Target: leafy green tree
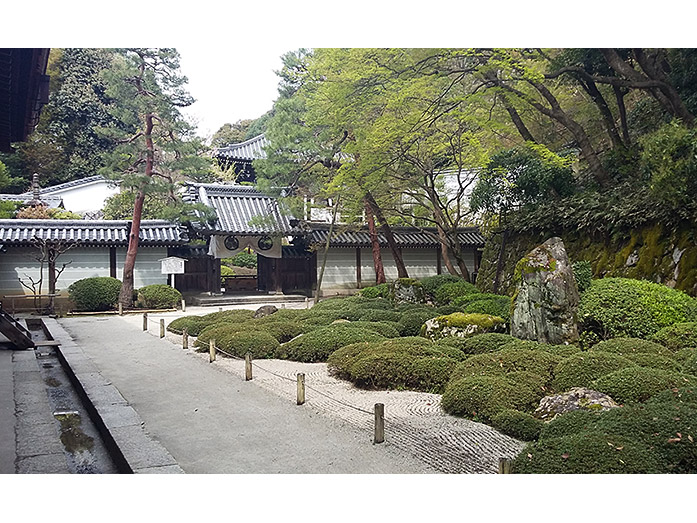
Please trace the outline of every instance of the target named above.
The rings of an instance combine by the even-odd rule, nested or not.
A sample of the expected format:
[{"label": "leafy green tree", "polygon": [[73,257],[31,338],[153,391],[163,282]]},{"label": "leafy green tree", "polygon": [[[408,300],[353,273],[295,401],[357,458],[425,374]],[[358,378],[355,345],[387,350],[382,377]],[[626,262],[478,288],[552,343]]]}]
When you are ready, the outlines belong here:
[{"label": "leafy green tree", "polygon": [[238,120],[235,124],[226,123],[217,130],[214,134],[211,141],[211,146],[216,148],[245,141],[248,129],[254,121],[249,119],[244,120]]},{"label": "leafy green tree", "polygon": [[[119,143],[102,172],[116,178],[120,178],[122,190],[132,191],[135,195],[131,229],[123,273],[123,284],[118,301],[125,306],[132,306],[133,275],[144,203],[149,195],[167,195],[173,199],[177,180],[208,169],[209,162],[201,153],[203,146],[181,114],[180,109],[194,102],[184,87],[187,79],[179,73],[179,56],[175,49],[120,49],[111,68],[104,72],[108,87],[106,94],[122,102],[110,107],[111,114],[120,124],[103,128],[102,133]],[[134,135],[122,131],[129,128],[138,130]]]}]

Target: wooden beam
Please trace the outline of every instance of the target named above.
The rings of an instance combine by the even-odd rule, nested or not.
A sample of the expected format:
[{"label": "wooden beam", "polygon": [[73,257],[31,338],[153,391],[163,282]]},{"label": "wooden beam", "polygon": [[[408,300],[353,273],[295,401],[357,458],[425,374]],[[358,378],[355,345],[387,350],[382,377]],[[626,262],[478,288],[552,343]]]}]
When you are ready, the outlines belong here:
[{"label": "wooden beam", "polygon": [[357,288],[361,289],[361,264],[362,266],[361,257],[361,248],[357,246],[356,251],[356,274]]},{"label": "wooden beam", "polygon": [[113,278],[117,278],[117,274],[116,255],[116,247],[111,247],[109,248],[110,276]]},{"label": "wooden beam", "polygon": [[437,268],[437,273],[439,276],[442,272],[442,267],[441,250],[439,246],[436,250]]}]

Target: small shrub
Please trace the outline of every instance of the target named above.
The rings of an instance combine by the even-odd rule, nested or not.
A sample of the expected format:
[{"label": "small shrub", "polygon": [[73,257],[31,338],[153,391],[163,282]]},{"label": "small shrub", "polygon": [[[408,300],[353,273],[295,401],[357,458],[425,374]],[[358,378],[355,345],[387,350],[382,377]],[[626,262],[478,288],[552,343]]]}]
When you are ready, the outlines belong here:
[{"label": "small shrub", "polygon": [[684,373],[692,375],[697,377],[697,354],[687,359],[682,365],[682,369]]},{"label": "small shrub", "polygon": [[221,265],[220,269],[221,279],[224,279],[224,277],[229,276],[234,276],[235,274],[234,270],[230,267],[225,265]]},{"label": "small shrub", "polygon": [[347,319],[354,321],[378,322],[380,321],[399,322],[401,315],[394,311],[378,309],[354,309]]},{"label": "small shrub", "polygon": [[143,308],[160,309],[176,308],[181,303],[182,297],[181,293],[177,290],[168,285],[162,284],[155,284],[140,288],[137,292],[138,297],[136,305]]},{"label": "small shrub", "polygon": [[654,342],[659,343],[672,351],[676,352],[684,348],[693,347],[697,347],[697,322],[686,322],[682,323],[677,323],[659,330],[650,339]]},{"label": "small shrub", "polygon": [[499,350],[505,345],[516,339],[509,335],[501,333],[484,333],[464,339],[462,343],[462,351],[468,354],[480,354],[490,352],[495,352]]},{"label": "small shrub", "polygon": [[384,283],[375,286],[367,287],[363,289],[359,292],[360,296],[373,299],[374,298],[389,298],[389,284]]},{"label": "small shrub", "polygon": [[210,325],[221,323],[240,323],[253,319],[254,311],[243,309],[236,309],[234,310],[222,311],[208,314],[201,317]]},{"label": "small shrub", "polygon": [[462,309],[464,313],[474,313],[487,314],[500,317],[507,323],[510,322],[511,312],[511,298],[505,296],[497,298],[482,300],[477,300],[465,305]]},{"label": "small shrub", "polygon": [[647,338],[663,328],[677,323],[694,321],[697,317],[697,300],[680,291],[661,285],[642,280],[637,280],[622,278],[606,278],[593,281],[588,289],[581,297],[579,308],[579,318],[583,331],[594,333],[600,340],[618,337]]},{"label": "small shrub", "polygon": [[449,305],[457,297],[469,294],[479,293],[479,290],[473,285],[463,280],[457,282],[444,284],[437,288],[434,295],[436,304],[440,306]]},{"label": "small shrub", "polygon": [[548,423],[544,424],[540,432],[539,440],[570,436],[578,433],[591,431],[595,429],[595,424],[602,412],[588,409],[578,409],[580,410],[571,411],[557,416]]},{"label": "small shrub", "polygon": [[400,337],[399,324],[395,322],[385,321],[377,321],[373,322],[369,321],[354,321],[349,323],[352,327],[364,328],[381,335],[386,338],[395,338]]},{"label": "small shrub", "polygon": [[[255,329],[252,325],[256,325],[261,329],[270,334],[280,343],[284,343],[307,331],[305,325],[299,322],[282,321],[277,321],[261,323],[252,321],[249,325],[250,330]],[[247,325],[247,323],[241,325]]]},{"label": "small shrub", "polygon": [[544,424],[544,422],[535,418],[531,414],[509,409],[505,409],[491,418],[492,426],[504,434],[525,441],[532,441],[537,439]]},{"label": "small shrub", "polygon": [[659,392],[668,389],[697,384],[697,379],[693,376],[644,367],[632,366],[608,374],[595,380],[590,388],[609,395],[619,403],[644,402]]},{"label": "small shrub", "polygon": [[592,266],[590,262],[586,260],[574,262],[572,265],[573,274],[577,285],[579,294],[582,293],[590,287],[592,280]]},{"label": "small shrub", "polygon": [[635,338],[615,338],[598,343],[593,347],[593,351],[601,351],[616,354],[622,356],[627,356],[631,354],[652,354],[666,356],[670,356],[671,352],[663,346],[659,344],[644,340]]},{"label": "small shrub", "polygon": [[174,320],[167,326],[167,330],[173,333],[180,335],[182,334],[184,329],[186,329],[188,334],[192,336],[198,336],[199,334],[208,324],[202,317],[193,315],[191,316],[185,316]]},{"label": "small shrub", "polygon": [[623,368],[635,366],[632,361],[618,355],[602,352],[583,352],[571,356],[561,361],[554,369],[553,388],[559,392],[563,392],[575,387],[593,388],[592,385],[595,380]]},{"label": "small shrub", "polygon": [[438,288],[447,283],[455,283],[464,281],[461,277],[448,274],[442,274],[424,278],[420,280],[423,289],[426,295],[431,301],[435,301],[435,293]]},{"label": "small shrub", "polygon": [[552,379],[552,371],[562,358],[543,351],[520,349],[502,349],[498,351],[474,355],[459,363],[452,375],[452,380],[475,376],[504,376],[509,373],[526,371],[541,377],[545,385]]},{"label": "small shrub", "polygon": [[240,267],[253,268],[257,268],[257,255],[246,251],[242,251],[231,258],[227,258],[222,260],[224,264],[231,265]]},{"label": "small shrub", "polygon": [[319,328],[283,344],[276,352],[276,357],[301,362],[319,362],[326,361],[330,354],[341,347],[362,341],[382,341],[386,338],[369,329],[353,326],[349,324],[337,324]]},{"label": "small shrub", "polygon": [[581,352],[581,348],[575,345],[570,345],[560,344],[556,345],[544,344],[540,344],[538,349],[558,356],[562,358],[567,358],[573,355],[577,354]]},{"label": "small shrub", "polygon": [[[269,333],[262,331],[243,330],[236,332],[225,331],[223,327],[215,327],[220,330],[210,331],[210,335],[215,341],[217,347],[238,357],[244,357],[247,352],[251,353],[252,358],[257,359],[272,358],[279,345],[278,341]],[[199,337],[195,345],[204,351],[208,351],[208,342],[199,344]]]},{"label": "small shrub", "polygon": [[678,363],[683,364],[688,360],[695,354],[697,354],[697,348],[693,347],[689,347],[680,350],[674,353],[673,357]]},{"label": "small shrub", "polygon": [[437,316],[436,310],[432,309],[430,310],[417,310],[409,311],[401,315],[398,323],[399,325],[399,331],[401,336],[417,336],[420,334],[421,328],[425,321]]},{"label": "small shrub", "polygon": [[436,315],[447,315],[452,314],[457,312],[461,313],[462,312],[462,308],[461,307],[450,304],[451,305],[446,305],[434,308],[437,313]]},{"label": "small shrub", "polygon": [[541,349],[543,344],[540,344],[539,342],[531,340],[524,340],[516,338],[511,336],[511,340],[500,347],[502,349],[519,349],[534,350]]},{"label": "small shrub", "polygon": [[640,367],[645,367],[672,372],[678,373],[683,371],[689,374],[696,374],[686,369],[673,359],[668,357],[656,354],[640,353],[636,354],[628,354],[625,357]]},{"label": "small shrub", "polygon": [[669,389],[659,392],[647,401],[647,405],[662,404],[666,405],[670,404],[677,405],[681,405],[688,404],[697,407],[697,387],[681,387],[674,389]]},{"label": "small shrub", "polygon": [[70,285],[68,289],[70,299],[79,311],[104,311],[113,309],[118,300],[122,284],[120,280],[109,277],[95,277],[79,280]]},{"label": "small shrub", "polygon": [[665,468],[661,466],[659,455],[646,446],[631,439],[624,435],[607,435],[594,432],[585,432],[562,437],[549,439],[540,439],[537,443],[528,444],[512,463],[513,473],[532,474],[606,474],[610,473],[623,474],[640,474],[663,473]]}]

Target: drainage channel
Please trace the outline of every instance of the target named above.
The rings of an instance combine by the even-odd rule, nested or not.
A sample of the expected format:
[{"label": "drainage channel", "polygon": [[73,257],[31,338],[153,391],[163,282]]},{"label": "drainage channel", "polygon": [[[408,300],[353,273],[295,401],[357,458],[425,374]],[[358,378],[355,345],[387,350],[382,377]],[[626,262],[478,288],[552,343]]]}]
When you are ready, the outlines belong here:
[{"label": "drainage channel", "polygon": [[[86,409],[57,357],[55,347],[43,346],[35,350],[41,374],[47,389],[49,404],[58,427],[61,441],[70,472],[78,474],[110,474],[119,472]],[[26,318],[27,327],[35,341],[51,340],[51,337],[41,319]]]}]

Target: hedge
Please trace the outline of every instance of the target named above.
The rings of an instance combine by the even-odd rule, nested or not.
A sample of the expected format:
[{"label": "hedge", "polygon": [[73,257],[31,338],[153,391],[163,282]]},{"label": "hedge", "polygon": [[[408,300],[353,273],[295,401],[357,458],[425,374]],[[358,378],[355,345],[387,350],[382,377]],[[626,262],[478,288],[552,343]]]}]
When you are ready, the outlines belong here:
[{"label": "hedge", "polygon": [[640,367],[645,367],[672,372],[685,372],[689,374],[695,374],[696,369],[692,371],[687,370],[683,365],[681,366],[675,359],[656,354],[639,353],[635,354],[628,354],[625,357]]},{"label": "hedge", "polygon": [[68,287],[69,296],[78,311],[101,311],[110,310],[114,307],[118,300],[122,284],[120,280],[109,277],[94,277],[76,281]]},{"label": "hedge", "polygon": [[697,322],[686,322],[682,323],[677,323],[661,329],[654,334],[650,339],[655,342],[660,344],[675,352],[682,349],[690,347],[697,347]]},{"label": "hedge", "polygon": [[623,278],[603,278],[592,282],[589,288],[581,296],[578,315],[583,331],[600,339],[607,339],[616,337],[647,338],[663,328],[678,323],[697,320],[697,300],[680,291],[658,284],[646,281]]},{"label": "hedge", "polygon": [[697,380],[694,376],[638,366],[632,366],[608,374],[595,380],[589,388],[607,394],[619,403],[644,402],[659,392],[668,389],[682,387],[690,385],[697,385]]},{"label": "hedge", "polygon": [[137,300],[136,305],[139,307],[155,309],[163,309],[176,308],[181,303],[182,297],[181,293],[177,290],[166,284],[155,284],[143,287],[137,290]]},{"label": "hedge", "polygon": [[346,324],[337,324],[319,328],[296,338],[280,346],[276,352],[276,357],[280,359],[287,359],[302,362],[321,362],[326,361],[330,354],[341,347],[362,341],[381,341],[386,339],[372,330],[362,327],[353,326],[349,323]]},{"label": "hedge", "polygon": [[251,353],[252,357],[256,359],[271,358],[279,346],[278,342],[272,335],[267,332],[259,330],[249,330],[239,326],[235,326],[213,325],[204,330],[196,340],[195,345],[201,351],[207,351],[209,346],[209,340],[214,339],[217,347],[238,357],[244,357],[247,352]]},{"label": "hedge", "polygon": [[462,308],[463,312],[468,313],[474,313],[487,314],[500,317],[507,323],[510,322],[511,312],[511,298],[507,297],[482,300],[478,300],[470,303]]},{"label": "hedge", "polygon": [[206,327],[209,326],[208,322],[199,316],[191,315],[193,316],[186,316],[175,319],[167,326],[167,330],[176,334],[181,335],[186,328],[188,334],[192,336],[198,336],[201,331]]},{"label": "hedge", "polygon": [[449,305],[456,298],[460,296],[476,293],[480,291],[473,285],[461,279],[462,280],[456,282],[443,284],[435,290],[434,295],[436,304],[440,306],[445,305]]},{"label": "hedge", "polygon": [[532,441],[537,439],[544,424],[544,422],[527,413],[510,409],[504,409],[491,418],[491,422],[492,426],[504,434],[525,441]]},{"label": "hedge", "polygon": [[575,387],[593,388],[592,385],[595,380],[623,368],[636,366],[632,361],[619,355],[603,352],[582,352],[563,359],[554,369],[553,389],[561,393]]}]

